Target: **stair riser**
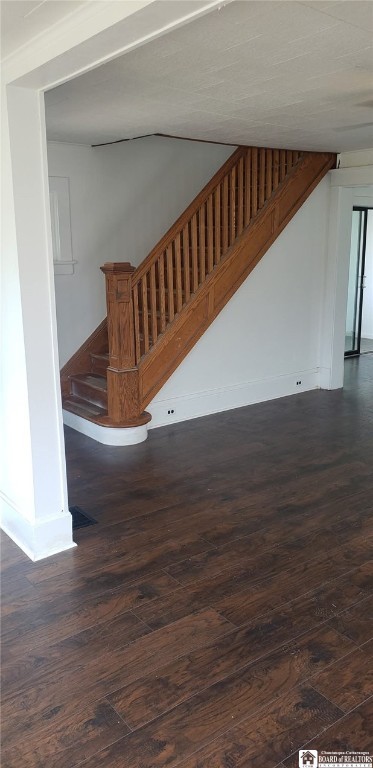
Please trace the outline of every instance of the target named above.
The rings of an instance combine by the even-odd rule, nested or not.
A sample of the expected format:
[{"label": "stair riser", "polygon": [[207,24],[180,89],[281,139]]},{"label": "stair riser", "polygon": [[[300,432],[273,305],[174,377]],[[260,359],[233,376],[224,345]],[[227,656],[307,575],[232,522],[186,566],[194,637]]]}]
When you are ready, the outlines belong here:
[{"label": "stair riser", "polygon": [[110,362],[91,357],[91,369],[92,373],[96,373],[103,376],[106,376],[107,368]]},{"label": "stair riser", "polygon": [[76,381],[71,381],[71,393],[85,399],[92,404],[107,408],[107,391],[98,389],[84,382]]}]

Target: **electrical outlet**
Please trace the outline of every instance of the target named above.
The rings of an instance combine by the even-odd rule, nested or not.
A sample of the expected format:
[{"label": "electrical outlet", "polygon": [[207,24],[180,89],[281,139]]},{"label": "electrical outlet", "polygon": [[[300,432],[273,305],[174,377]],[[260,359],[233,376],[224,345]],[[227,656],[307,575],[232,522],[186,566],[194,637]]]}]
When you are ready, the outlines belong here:
[{"label": "electrical outlet", "polygon": [[301,380],[297,380],[296,383],[297,387],[298,386],[302,384],[302,381]]},{"label": "electrical outlet", "polygon": [[174,414],[174,409],[170,409],[167,411],[168,415],[170,415]]}]

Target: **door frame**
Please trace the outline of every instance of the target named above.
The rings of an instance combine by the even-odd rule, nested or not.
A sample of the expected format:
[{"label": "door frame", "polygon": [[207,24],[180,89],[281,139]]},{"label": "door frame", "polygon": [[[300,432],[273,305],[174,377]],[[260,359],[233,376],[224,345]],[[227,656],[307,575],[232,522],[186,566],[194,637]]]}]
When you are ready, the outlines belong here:
[{"label": "door frame", "polygon": [[[366,247],[368,216],[368,211],[373,210],[373,206],[354,205],[352,212],[357,211],[363,212],[365,214],[363,218],[363,228],[361,236],[362,236],[362,245],[361,260],[358,264],[360,267],[360,277],[359,275],[360,284],[355,293],[359,295],[355,300],[358,305],[357,309],[358,315],[357,344],[356,349],[349,351],[345,351],[344,358],[356,357],[360,356],[362,316],[363,309],[364,291],[363,281],[365,270]],[[351,259],[351,248],[350,250],[350,261]]]},{"label": "door frame", "polygon": [[330,200],[327,265],[324,281],[324,305],[320,331],[320,388],[329,390],[343,388],[344,366],[345,327],[347,303],[352,217],[353,207],[373,208],[373,165],[366,166],[337,169],[330,172]]}]

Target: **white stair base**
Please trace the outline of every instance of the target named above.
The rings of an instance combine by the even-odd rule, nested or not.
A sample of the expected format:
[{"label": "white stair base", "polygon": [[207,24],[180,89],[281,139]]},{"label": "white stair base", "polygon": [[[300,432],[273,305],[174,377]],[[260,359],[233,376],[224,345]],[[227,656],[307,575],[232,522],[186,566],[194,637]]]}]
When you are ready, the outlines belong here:
[{"label": "white stair base", "polygon": [[64,424],[80,432],[102,444],[113,446],[124,446],[137,444],[146,440],[148,432],[147,424],[135,427],[116,428],[101,426],[68,411],[63,409],[63,418]]}]

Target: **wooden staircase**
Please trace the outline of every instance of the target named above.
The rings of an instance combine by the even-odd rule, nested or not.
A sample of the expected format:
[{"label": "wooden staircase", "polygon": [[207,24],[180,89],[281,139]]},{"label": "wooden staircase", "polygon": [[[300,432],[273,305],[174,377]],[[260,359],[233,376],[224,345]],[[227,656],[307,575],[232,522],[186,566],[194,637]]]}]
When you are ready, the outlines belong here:
[{"label": "wooden staircase", "polygon": [[335,155],[274,149],[241,147],[237,149],[185,211],[137,269],[129,263],[107,263],[101,268],[106,277],[107,317],[61,370],[61,383],[64,409],[95,423],[111,427],[130,427],[143,425],[152,418],[145,411],[146,407],[245,279],[323,177],[335,164]]}]

